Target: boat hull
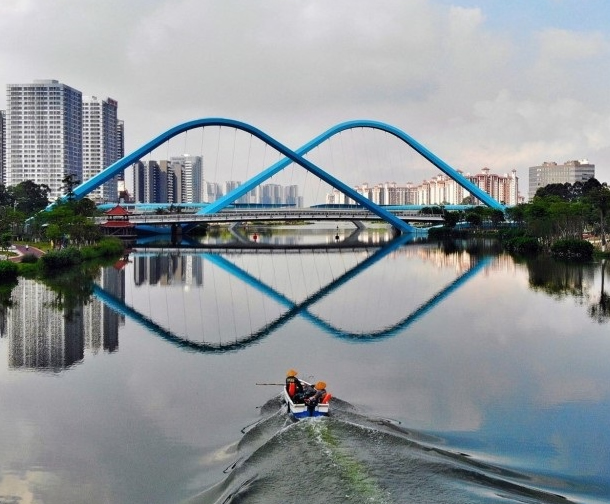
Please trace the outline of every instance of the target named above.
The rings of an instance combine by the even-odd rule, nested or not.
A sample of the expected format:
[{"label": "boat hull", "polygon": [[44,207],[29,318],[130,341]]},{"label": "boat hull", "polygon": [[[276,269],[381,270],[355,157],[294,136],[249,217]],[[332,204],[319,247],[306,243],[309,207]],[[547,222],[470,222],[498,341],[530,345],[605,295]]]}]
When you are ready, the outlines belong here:
[{"label": "boat hull", "polygon": [[290,397],[284,387],[282,390],[282,400],[287,406],[289,414],[295,419],[299,420],[305,418],[328,416],[329,414],[329,403],[319,403],[311,408],[307,405],[303,403],[299,403],[295,404]]}]

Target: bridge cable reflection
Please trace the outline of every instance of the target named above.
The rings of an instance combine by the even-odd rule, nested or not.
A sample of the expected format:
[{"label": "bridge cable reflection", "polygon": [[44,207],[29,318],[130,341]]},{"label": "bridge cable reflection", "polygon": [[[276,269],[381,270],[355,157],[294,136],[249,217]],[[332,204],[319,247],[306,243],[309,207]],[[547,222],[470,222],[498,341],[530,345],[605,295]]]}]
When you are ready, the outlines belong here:
[{"label": "bridge cable reflection", "polygon": [[134,321],[174,345],[191,351],[206,353],[221,353],[242,349],[256,343],[263,338],[271,334],[300,314],[325,332],[335,337],[353,342],[376,341],[394,336],[424,315],[481,271],[491,261],[490,257],[481,258],[466,271],[397,323],[379,330],[365,333],[350,332],[334,327],[323,319],[309,312],[310,307],[361,273],[408,241],[409,236],[400,236],[379,249],[369,257],[298,304],[273,289],[226,259],[215,254],[201,253],[203,258],[213,263],[287,308],[286,312],[272,322],[267,324],[244,339],[230,343],[210,343],[193,341],[178,335],[157,323],[98,286],[94,286],[93,294],[110,308]]}]

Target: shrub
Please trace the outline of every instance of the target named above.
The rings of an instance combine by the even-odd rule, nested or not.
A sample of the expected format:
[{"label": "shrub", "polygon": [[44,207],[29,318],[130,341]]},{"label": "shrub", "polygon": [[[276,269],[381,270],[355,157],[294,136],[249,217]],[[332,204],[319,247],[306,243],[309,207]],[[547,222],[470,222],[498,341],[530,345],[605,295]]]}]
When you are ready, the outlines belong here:
[{"label": "shrub", "polygon": [[21,257],[21,263],[35,263],[39,260],[38,259],[35,254],[27,253]]},{"label": "shrub", "polygon": [[82,261],[82,254],[78,249],[71,247],[70,247],[56,251],[51,251],[41,257],[43,272],[47,274],[57,270],[60,270],[72,266],[80,264]]},{"label": "shrub", "polygon": [[4,261],[0,261],[0,283],[6,283],[13,282],[17,279],[18,273],[18,266],[14,263],[10,261],[2,260]]},{"label": "shrub", "polygon": [[533,237],[521,236],[517,236],[509,239],[504,242],[504,246],[509,252],[520,255],[534,255],[538,253],[540,249],[540,246],[537,239]]},{"label": "shrub", "polygon": [[585,240],[577,239],[566,239],[562,240],[558,240],[551,245],[551,253],[555,258],[570,259],[576,259],[586,261],[591,259],[593,255],[594,247],[591,243]]},{"label": "shrub", "polygon": [[104,257],[114,257],[122,255],[124,251],[124,245],[122,241],[116,238],[109,238],[102,240],[94,246],[81,248],[83,260],[89,260]]}]

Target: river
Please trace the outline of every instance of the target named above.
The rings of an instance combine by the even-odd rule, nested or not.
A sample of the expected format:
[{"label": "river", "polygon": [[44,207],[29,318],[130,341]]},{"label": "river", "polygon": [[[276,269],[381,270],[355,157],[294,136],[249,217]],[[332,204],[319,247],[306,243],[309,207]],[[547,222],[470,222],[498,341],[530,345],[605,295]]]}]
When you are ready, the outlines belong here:
[{"label": "river", "polygon": [[[367,231],[350,243],[345,229],[307,233],[296,229],[257,234],[257,241],[279,245],[265,250],[137,245],[126,258],[101,270],[92,285],[84,274],[80,281],[39,283],[21,278],[0,308],[0,504],[130,503],[381,503],[610,502],[610,301],[602,263],[564,264],[547,259],[517,260],[500,252],[492,241],[437,243],[415,240],[392,241],[384,231]],[[331,417],[292,422],[278,398],[287,369],[296,368],[301,379],[324,380],[333,396]]]}]

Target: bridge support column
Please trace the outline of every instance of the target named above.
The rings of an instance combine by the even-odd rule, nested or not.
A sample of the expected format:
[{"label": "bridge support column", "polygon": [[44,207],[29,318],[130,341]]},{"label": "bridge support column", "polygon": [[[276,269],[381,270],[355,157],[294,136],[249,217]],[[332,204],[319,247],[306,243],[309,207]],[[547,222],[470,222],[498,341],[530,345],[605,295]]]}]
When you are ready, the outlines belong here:
[{"label": "bridge support column", "polygon": [[174,222],[171,226],[171,242],[174,244],[181,240],[182,236],[182,229],[180,225]]}]

